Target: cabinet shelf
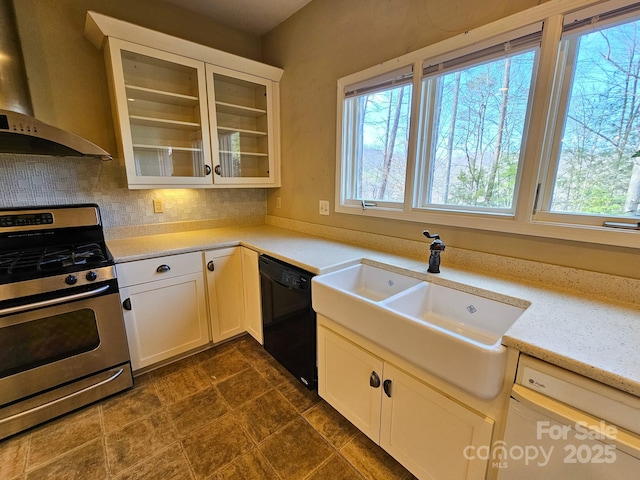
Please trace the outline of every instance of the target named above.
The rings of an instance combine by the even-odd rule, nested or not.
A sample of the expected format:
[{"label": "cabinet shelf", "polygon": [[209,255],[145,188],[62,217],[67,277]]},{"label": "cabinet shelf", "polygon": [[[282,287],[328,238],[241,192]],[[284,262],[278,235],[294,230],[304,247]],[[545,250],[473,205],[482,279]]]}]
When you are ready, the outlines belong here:
[{"label": "cabinet shelf", "polygon": [[190,107],[194,107],[198,105],[199,101],[198,97],[153,89],[129,84],[125,85],[128,100],[142,100],[160,103],[164,103],[174,105]]},{"label": "cabinet shelf", "polygon": [[217,129],[219,134],[239,133],[241,135],[255,137],[266,137],[268,134],[265,132],[250,130],[218,126]]},{"label": "cabinet shelf", "polygon": [[261,109],[240,105],[224,102],[216,101],[216,108],[217,112],[230,114],[235,115],[239,115],[251,117],[258,117],[266,115],[267,113],[266,109]]},{"label": "cabinet shelf", "polygon": [[154,127],[170,128],[186,130],[199,130],[201,126],[199,123],[156,118],[134,115],[130,115],[129,117],[131,125],[136,125]]},{"label": "cabinet shelf", "polygon": [[202,150],[201,148],[181,147],[172,146],[164,145],[159,145],[137,144],[133,144],[133,149],[144,150],[154,151],[161,150],[168,150],[190,152],[201,152]]},{"label": "cabinet shelf", "polygon": [[268,153],[250,152],[237,151],[219,150],[220,154],[237,155],[243,156],[262,157],[268,157]]}]

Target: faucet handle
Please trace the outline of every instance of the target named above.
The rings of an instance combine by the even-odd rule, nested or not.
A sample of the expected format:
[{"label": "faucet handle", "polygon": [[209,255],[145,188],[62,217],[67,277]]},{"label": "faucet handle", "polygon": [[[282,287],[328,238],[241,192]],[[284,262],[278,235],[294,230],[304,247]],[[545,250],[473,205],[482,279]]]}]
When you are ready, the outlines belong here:
[{"label": "faucet handle", "polygon": [[430,250],[433,251],[443,251],[445,250],[445,246],[440,237],[437,233],[432,235],[426,230],[422,232],[424,236],[430,239],[434,239],[430,246]]}]

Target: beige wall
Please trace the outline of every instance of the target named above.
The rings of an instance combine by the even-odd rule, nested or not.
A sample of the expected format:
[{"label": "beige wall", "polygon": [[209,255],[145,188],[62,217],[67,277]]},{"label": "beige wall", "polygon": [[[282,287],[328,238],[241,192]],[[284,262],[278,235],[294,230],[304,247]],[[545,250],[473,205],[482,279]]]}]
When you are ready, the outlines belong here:
[{"label": "beige wall", "polygon": [[154,0],[18,0],[14,2],[35,115],[41,120],[85,137],[114,154],[117,150],[110,107],[103,56],[84,36],[84,25],[87,10],[92,10],[162,32],[253,59],[260,60],[260,40],[256,37],[230,28],[180,8]]},{"label": "beige wall", "polygon": [[[107,86],[107,80],[103,56],[83,35],[86,10],[94,10],[107,15],[246,57],[260,60],[260,41],[257,37],[235,30],[171,5],[163,5],[159,0],[15,0],[17,21],[21,37],[35,114],[42,120],[85,137],[115,155],[117,150]],[[7,207],[94,202],[100,206],[104,225],[108,227],[133,226],[185,221],[208,221],[210,225],[222,226],[264,222],[265,194],[263,189],[128,190],[124,168],[118,160],[107,162],[83,158],[35,157],[0,154],[0,207]],[[153,213],[153,198],[164,200],[164,214]]]},{"label": "beige wall", "polygon": [[[476,230],[380,219],[333,213],[335,194],[336,105],[336,83],[338,78],[355,72],[540,3],[536,0],[406,0],[400,1],[378,0],[313,0],[310,4],[264,37],[262,43],[264,61],[285,68],[281,86],[282,168],[282,188],[268,191],[267,213],[276,216],[416,240],[423,240],[421,233],[424,228],[440,233],[446,245],[639,278],[637,250],[610,247]],[[318,215],[318,203],[320,199],[330,200],[332,208],[331,216]],[[281,196],[282,208],[275,209],[275,199]],[[446,252],[442,261],[446,266]]]}]

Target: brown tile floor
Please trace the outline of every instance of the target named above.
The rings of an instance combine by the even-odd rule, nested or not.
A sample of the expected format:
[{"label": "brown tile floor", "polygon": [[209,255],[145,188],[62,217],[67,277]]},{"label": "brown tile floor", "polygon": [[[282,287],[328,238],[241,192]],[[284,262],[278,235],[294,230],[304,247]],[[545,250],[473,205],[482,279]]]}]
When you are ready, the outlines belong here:
[{"label": "brown tile floor", "polygon": [[118,479],[247,479],[251,480],[268,479],[348,480],[353,479],[413,479],[412,475],[317,396],[302,387],[248,335],[136,378],[134,388],[24,433],[0,442],[0,479]]}]

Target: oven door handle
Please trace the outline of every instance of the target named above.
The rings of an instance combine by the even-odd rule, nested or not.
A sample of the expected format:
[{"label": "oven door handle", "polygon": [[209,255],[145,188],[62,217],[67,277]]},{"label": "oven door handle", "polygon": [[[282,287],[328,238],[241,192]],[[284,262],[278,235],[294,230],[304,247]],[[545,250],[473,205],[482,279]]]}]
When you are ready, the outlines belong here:
[{"label": "oven door handle", "polygon": [[110,285],[106,285],[90,291],[89,291],[43,301],[31,303],[3,309],[0,309],[0,316],[23,312],[28,310],[56,305],[67,302],[81,299],[98,295],[110,288]]},{"label": "oven door handle", "polygon": [[0,421],[0,425],[31,414],[35,413],[44,409],[49,408],[59,403],[78,396],[100,387],[115,380],[124,372],[124,368],[120,368],[115,373],[108,378],[69,394],[41,405],[39,405],[33,408],[16,414],[1,420]]}]

